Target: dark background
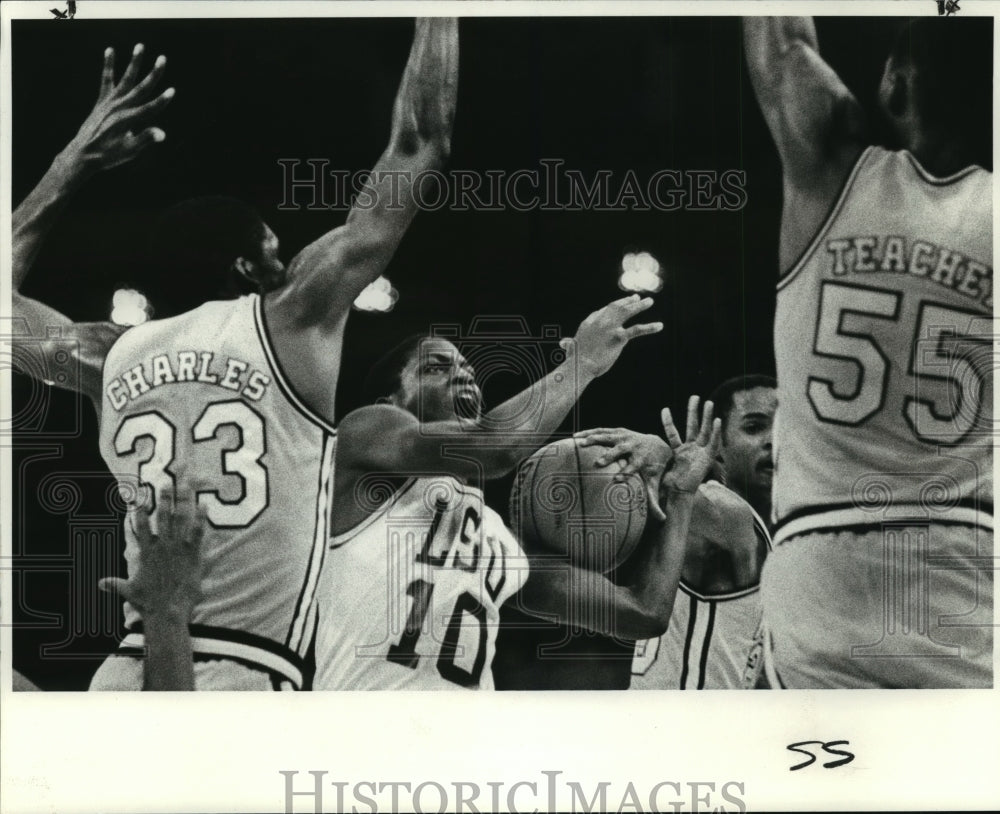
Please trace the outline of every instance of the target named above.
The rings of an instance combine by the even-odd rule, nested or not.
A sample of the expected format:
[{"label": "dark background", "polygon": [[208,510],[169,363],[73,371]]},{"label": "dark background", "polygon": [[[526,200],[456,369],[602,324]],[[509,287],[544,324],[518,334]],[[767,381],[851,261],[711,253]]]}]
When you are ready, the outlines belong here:
[{"label": "dark background", "polygon": [[[576,419],[579,426],[612,425],[658,432],[661,406],[681,410],[689,393],[707,394],[721,379],[744,372],[774,372],[771,341],[780,203],[780,165],[749,86],[736,18],[463,19],[460,85],[451,168],[475,170],[539,169],[539,159],[557,157],[589,179],[600,168],[614,171],[613,190],[631,168],[642,182],[659,169],[746,171],[747,204],[737,212],[427,212],[417,216],[387,273],[402,296],[391,315],[352,314],[344,348],[339,414],[356,405],[357,389],[369,365],[400,338],[445,322],[467,327],[476,315],[520,315],[533,331],[557,323],[568,336],[586,314],[621,294],[616,283],[624,250],[649,250],[662,264],[667,282],[647,317],[665,322],[663,333],[630,346],[614,369],[585,392]],[[387,141],[392,101],[409,49],[413,23],[407,20],[254,20],[92,21],[13,22],[13,200],[20,202],[75,131],[95,100],[104,46],[117,48],[120,72],[135,41],[146,44],[146,67],[161,52],[169,57],[166,83],[177,88],[176,98],[159,121],[169,137],[133,163],[97,177],[74,198],[49,237],[24,290],[78,320],[107,319],[112,291],[124,283],[165,299],[177,281],[151,276],[145,241],[156,214],[175,201],[206,193],[232,194],[254,204],[281,239],[284,260],[345,218],[346,211],[282,211],[282,159],[329,159],[331,170],[371,168]],[[97,425],[89,402],[14,377],[14,666],[46,689],[84,689],[100,658],[115,646],[120,620],[116,603],[96,594],[96,579],[122,567],[113,489],[97,450]],[[882,66],[900,19],[819,19],[820,50],[870,111]],[[516,373],[495,374],[484,385],[491,403],[529,383]],[[488,493],[495,507],[506,514],[505,483]]]}]

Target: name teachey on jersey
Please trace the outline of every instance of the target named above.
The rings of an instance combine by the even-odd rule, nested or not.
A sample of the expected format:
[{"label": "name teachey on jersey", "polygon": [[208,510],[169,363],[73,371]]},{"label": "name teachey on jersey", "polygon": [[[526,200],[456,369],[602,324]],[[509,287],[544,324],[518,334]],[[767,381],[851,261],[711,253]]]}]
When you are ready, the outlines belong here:
[{"label": "name teachey on jersey", "polygon": [[852,274],[884,273],[907,274],[924,278],[964,295],[985,307],[992,308],[992,268],[961,253],[923,240],[908,241],[906,237],[866,235],[828,239],[825,245],[830,272],[837,277]]}]

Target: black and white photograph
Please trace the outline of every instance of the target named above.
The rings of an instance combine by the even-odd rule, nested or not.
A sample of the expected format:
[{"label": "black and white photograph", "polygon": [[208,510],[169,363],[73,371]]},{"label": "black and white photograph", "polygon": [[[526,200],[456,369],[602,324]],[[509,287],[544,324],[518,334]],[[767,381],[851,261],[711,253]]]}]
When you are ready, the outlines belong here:
[{"label": "black and white photograph", "polygon": [[993,370],[999,332],[992,305],[995,4],[980,0],[885,3],[116,2],[6,2],[2,11],[1,445],[2,811],[698,811],[989,808],[999,803],[1000,709],[994,689]]}]

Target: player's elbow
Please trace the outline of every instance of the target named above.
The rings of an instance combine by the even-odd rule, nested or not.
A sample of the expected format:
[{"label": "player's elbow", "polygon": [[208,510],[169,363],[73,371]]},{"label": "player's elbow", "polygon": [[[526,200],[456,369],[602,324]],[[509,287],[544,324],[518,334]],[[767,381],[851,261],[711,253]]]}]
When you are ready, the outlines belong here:
[{"label": "player's elbow", "polygon": [[389,154],[409,163],[415,163],[425,168],[434,169],[444,166],[450,158],[451,152],[451,143],[450,134],[436,130],[426,133],[414,126],[402,129],[395,134],[389,146]]},{"label": "player's elbow", "polygon": [[616,626],[616,633],[620,638],[633,639],[655,638],[664,634],[668,627],[672,611],[673,602],[646,603],[637,597],[632,596],[631,606],[624,618],[620,617]]},{"label": "player's elbow", "polygon": [[507,446],[497,450],[491,456],[488,477],[493,478],[501,478],[511,473],[518,467],[524,456],[523,451],[516,447],[511,447]]},{"label": "player's elbow", "polygon": [[755,59],[748,57],[748,64],[752,74],[757,97],[764,110],[771,108],[784,113],[789,94],[801,93],[801,84],[803,77],[809,75],[810,65],[816,57],[816,53],[809,44],[801,40],[795,39],[784,43],[777,49],[768,49],[765,55],[760,55]]},{"label": "player's elbow", "polygon": [[668,608],[664,610],[652,610],[644,612],[637,620],[631,633],[627,638],[641,639],[658,637],[663,635],[668,627],[672,609]]},{"label": "player's elbow", "polygon": [[401,158],[420,159],[420,163],[431,167],[440,166],[447,162],[451,154],[452,113],[439,111],[435,115],[419,114],[415,110],[397,111],[394,117],[392,136],[388,150]]}]

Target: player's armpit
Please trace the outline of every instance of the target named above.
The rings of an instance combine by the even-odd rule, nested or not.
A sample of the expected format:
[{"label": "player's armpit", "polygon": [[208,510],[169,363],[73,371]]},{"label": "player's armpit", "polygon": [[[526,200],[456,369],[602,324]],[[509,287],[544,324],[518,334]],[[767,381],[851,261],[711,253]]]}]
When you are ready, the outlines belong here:
[{"label": "player's armpit", "polygon": [[778,17],[744,18],[744,37],[747,62],[755,93],[783,163],[786,181],[803,188],[817,185],[816,174],[831,171],[836,178],[846,175],[866,140],[866,125],[863,111],[853,95],[819,53],[814,27],[810,18]]},{"label": "player's armpit", "polygon": [[75,323],[67,317],[38,301],[15,292],[12,296],[13,332],[12,343],[30,357],[35,356],[35,364],[25,366],[22,372],[47,384],[89,396],[99,411],[102,399],[102,381],[104,360],[114,343],[129,328],[109,322]]}]

